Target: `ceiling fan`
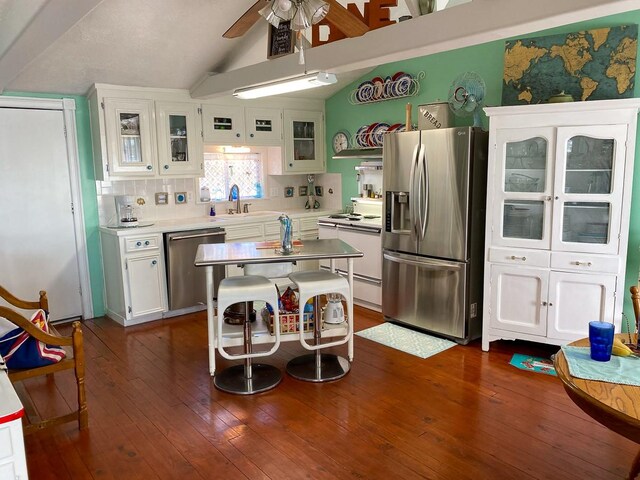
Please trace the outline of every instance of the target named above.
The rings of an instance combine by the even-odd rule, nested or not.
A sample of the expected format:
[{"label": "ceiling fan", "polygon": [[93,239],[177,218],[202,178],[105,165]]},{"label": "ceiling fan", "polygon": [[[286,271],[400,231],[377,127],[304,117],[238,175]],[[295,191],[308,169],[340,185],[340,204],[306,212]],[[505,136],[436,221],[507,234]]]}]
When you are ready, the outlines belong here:
[{"label": "ceiling fan", "polygon": [[[337,0],[324,0],[329,6],[329,10],[325,18],[327,22],[333,25],[348,37],[356,37],[365,34],[370,28],[355,15],[337,2]],[[236,38],[245,34],[261,17],[260,10],[267,4],[268,0],[257,0],[223,35],[224,38]]]}]

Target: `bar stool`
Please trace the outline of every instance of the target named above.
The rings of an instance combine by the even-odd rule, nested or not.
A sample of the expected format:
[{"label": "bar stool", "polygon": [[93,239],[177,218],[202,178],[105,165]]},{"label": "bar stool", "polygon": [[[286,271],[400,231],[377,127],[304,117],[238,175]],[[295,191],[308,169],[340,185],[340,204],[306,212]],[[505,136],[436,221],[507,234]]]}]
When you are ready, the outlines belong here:
[{"label": "bar stool", "polygon": [[[272,355],[278,348],[280,344],[280,327],[277,290],[274,283],[262,276],[237,276],[223,279],[220,283],[218,290],[218,314],[217,318],[218,340],[218,350],[221,356],[229,360],[244,359],[244,364],[231,366],[214,376],[214,384],[217,388],[228,393],[241,394],[253,394],[269,390],[279,384],[282,378],[280,370],[270,364],[253,364],[251,359]],[[250,309],[249,303],[255,300],[262,300],[271,305],[273,309],[275,341],[271,349],[263,352],[252,352]],[[231,355],[226,352],[222,344],[222,332],[224,321],[224,312],[228,306],[241,302],[245,302],[245,316],[243,327],[244,353],[235,355]]]},{"label": "bar stool", "polygon": [[[288,362],[286,369],[288,373],[296,379],[314,382],[324,382],[341,378],[348,373],[350,366],[349,361],[345,358],[331,354],[321,353],[319,350],[347,343],[353,334],[353,309],[350,299],[350,289],[348,281],[344,278],[337,274],[321,270],[298,272],[289,275],[290,280],[297,286],[299,293],[299,305],[304,306],[309,299],[313,297],[314,313],[314,344],[310,345],[304,338],[303,315],[301,310],[299,325],[300,343],[306,349],[315,352],[297,357]],[[348,313],[347,317],[348,327],[347,334],[341,339],[321,344],[321,322],[318,295],[336,293],[342,295],[346,301]]]}]

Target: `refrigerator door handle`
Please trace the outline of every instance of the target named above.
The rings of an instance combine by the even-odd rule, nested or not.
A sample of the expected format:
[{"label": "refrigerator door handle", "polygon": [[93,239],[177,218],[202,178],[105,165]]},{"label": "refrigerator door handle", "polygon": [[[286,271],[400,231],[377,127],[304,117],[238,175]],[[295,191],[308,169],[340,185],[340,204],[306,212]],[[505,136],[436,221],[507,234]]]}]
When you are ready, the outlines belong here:
[{"label": "refrigerator door handle", "polygon": [[424,192],[421,199],[421,203],[424,207],[424,211],[421,220],[421,234],[420,239],[424,240],[426,232],[426,228],[428,220],[429,208],[429,175],[428,164],[426,156],[426,149],[424,145],[421,145],[421,153],[420,158],[421,168],[420,166],[421,173],[424,177]]},{"label": "refrigerator door handle", "polygon": [[414,239],[418,233],[416,227],[416,209],[417,203],[415,185],[418,154],[419,145],[417,143],[413,150],[411,161],[409,188],[410,188],[409,195],[409,222],[411,226],[411,238]]},{"label": "refrigerator door handle", "polygon": [[383,255],[383,259],[393,262],[398,263],[424,267],[428,266],[430,269],[451,271],[452,270],[460,270],[464,264],[459,262],[452,262],[444,260],[436,260],[418,256],[419,260],[415,260],[416,257],[393,253],[384,251]]}]

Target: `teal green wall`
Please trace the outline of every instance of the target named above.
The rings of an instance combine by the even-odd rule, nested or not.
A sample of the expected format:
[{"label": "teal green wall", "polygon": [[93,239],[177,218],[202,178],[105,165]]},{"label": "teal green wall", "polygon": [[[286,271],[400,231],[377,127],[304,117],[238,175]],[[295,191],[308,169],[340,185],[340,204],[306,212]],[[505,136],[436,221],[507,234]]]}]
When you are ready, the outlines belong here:
[{"label": "teal green wall", "polygon": [[98,227],[99,227],[95,178],[93,162],[88,105],[86,97],[71,95],[32,93],[24,92],[5,92],[4,95],[38,98],[52,98],[56,99],[65,98],[73,99],[76,104],[77,141],[78,147],[81,189],[88,256],[94,316],[104,316],[104,299],[103,294],[104,288],[100,241]]},{"label": "teal green wall", "polygon": [[[413,106],[412,122],[417,123],[417,105],[447,100],[450,83],[458,74],[468,71],[475,71],[483,77],[487,86],[486,105],[500,105],[503,68],[504,40],[479,45],[380,66],[326,100],[327,152],[332,152],[331,139],[335,132],[345,129],[352,135],[363,125],[375,122],[404,123],[406,102],[411,102]],[[399,71],[415,74],[423,70],[427,75],[420,83],[419,93],[415,97],[362,105],[350,105],[349,93],[363,81],[379,76],[383,78]],[[624,295],[625,301],[624,311],[629,318],[634,318],[628,287],[637,283],[640,264],[640,222],[634,220],[640,218],[640,161],[636,160],[633,183],[633,190],[625,291],[617,294]],[[640,10],[533,33],[528,36],[534,36],[572,32],[587,29],[640,23]],[[343,204],[347,204],[350,197],[358,195],[354,167],[359,160],[328,160],[328,171],[343,174]],[[471,125],[473,119],[456,117],[454,121],[456,126]],[[640,135],[637,135],[636,152],[640,152]],[[634,95],[638,97],[639,88],[636,81]],[[488,120],[483,117],[483,127],[488,127]]]}]

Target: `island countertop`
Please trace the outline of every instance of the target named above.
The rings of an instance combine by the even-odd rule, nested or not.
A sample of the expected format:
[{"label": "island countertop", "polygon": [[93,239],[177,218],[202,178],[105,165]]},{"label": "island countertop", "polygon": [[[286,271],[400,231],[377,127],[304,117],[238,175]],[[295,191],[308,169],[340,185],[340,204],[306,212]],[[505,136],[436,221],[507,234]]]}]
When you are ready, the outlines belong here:
[{"label": "island countertop", "polygon": [[254,263],[265,263],[288,262],[329,258],[352,258],[361,257],[365,254],[339,239],[323,239],[321,240],[305,240],[301,247],[294,247],[294,252],[290,254],[281,254],[277,248],[258,248],[261,242],[241,242],[210,244],[202,244],[198,246],[194,264],[198,266],[223,265]]}]

